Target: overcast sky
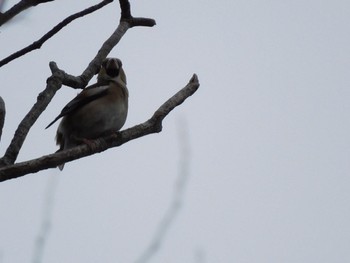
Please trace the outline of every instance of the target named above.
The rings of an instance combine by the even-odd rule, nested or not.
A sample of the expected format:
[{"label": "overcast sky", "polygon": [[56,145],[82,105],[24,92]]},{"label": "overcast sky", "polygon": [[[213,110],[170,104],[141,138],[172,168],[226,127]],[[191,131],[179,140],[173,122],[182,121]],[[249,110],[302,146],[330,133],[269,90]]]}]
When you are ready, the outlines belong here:
[{"label": "overcast sky", "polygon": [[[243,263],[350,262],[350,136],[349,114],[350,86],[350,2],[345,0],[323,1],[193,0],[151,1],[131,1],[133,15],[155,18],[157,25],[152,28],[132,28],[109,56],[121,58],[127,75],[130,97],[128,118],[124,129],[147,120],[161,104],[186,84],[193,73],[197,73],[201,84],[200,89],[166,118],[161,133],[144,137],[103,153],[66,164],[65,170],[51,169],[0,184],[0,263],[31,263],[45,210],[46,190],[53,191],[52,221],[43,256],[43,262],[57,263],[66,262],[135,262],[149,244],[156,229],[170,205],[181,164],[181,148],[188,139],[189,178],[184,197],[184,202],[158,252],[149,262],[156,263],[202,262]],[[80,74],[118,24],[120,9],[116,1],[101,10],[72,23],[37,50],[5,66],[0,69],[1,94],[7,105],[7,116],[0,149],[2,155],[8,145],[18,124],[34,103],[38,93],[44,89],[49,72],[48,61],[56,61],[59,67],[72,74]],[[36,40],[67,16],[98,2],[93,0],[77,1],[60,0],[38,6],[0,29],[0,55],[1,59]],[[29,134],[17,161],[24,161],[57,151],[54,140],[57,124],[45,131],[46,126],[76,94],[75,90],[63,86]],[[17,1],[7,1],[7,8]]]}]

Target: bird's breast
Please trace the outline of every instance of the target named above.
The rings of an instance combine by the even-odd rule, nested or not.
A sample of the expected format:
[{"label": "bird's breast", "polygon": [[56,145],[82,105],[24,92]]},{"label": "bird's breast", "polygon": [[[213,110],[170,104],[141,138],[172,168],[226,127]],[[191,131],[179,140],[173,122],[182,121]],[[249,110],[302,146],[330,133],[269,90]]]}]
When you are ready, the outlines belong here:
[{"label": "bird's breast", "polygon": [[71,114],[64,117],[60,126],[62,125],[61,129],[65,130],[69,135],[73,135],[80,138],[96,138],[107,132],[117,131],[121,129],[125,122],[127,117],[128,107],[128,101],[127,90],[126,92],[116,88],[110,90],[111,94],[107,94],[106,96],[99,98],[83,106]]}]

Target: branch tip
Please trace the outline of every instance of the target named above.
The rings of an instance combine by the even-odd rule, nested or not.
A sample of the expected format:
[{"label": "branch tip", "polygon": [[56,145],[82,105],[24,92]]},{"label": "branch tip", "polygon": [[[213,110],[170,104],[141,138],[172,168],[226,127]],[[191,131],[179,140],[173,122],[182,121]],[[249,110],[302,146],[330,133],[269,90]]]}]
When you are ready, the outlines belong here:
[{"label": "branch tip", "polygon": [[152,27],[156,25],[156,21],[155,20],[150,18],[136,17],[137,18],[126,19],[122,19],[125,21],[129,23],[131,27],[139,26]]},{"label": "branch tip", "polygon": [[190,78],[190,83],[198,83],[199,85],[199,82],[197,74],[194,73],[191,79]]},{"label": "branch tip", "polygon": [[56,62],[52,61],[49,62],[49,67],[52,73],[54,73],[58,71],[59,71],[59,69]]}]

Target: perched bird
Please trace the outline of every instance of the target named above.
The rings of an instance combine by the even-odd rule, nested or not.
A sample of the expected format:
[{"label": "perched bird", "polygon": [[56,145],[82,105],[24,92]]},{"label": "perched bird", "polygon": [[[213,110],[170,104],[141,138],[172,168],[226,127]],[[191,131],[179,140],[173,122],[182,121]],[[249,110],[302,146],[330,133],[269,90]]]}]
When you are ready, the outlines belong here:
[{"label": "perched bird", "polygon": [[[58,151],[65,150],[86,142],[91,139],[95,139],[105,134],[120,130],[126,121],[128,109],[128,90],[126,86],[126,76],[123,69],[121,60],[117,58],[106,58],[103,62],[99,71],[96,83],[86,88],[64,107],[61,112],[46,128],[50,127],[54,123],[62,117],[62,119],[58,127],[56,137],[56,142],[60,147]],[[65,164],[59,166],[61,171]]]}]

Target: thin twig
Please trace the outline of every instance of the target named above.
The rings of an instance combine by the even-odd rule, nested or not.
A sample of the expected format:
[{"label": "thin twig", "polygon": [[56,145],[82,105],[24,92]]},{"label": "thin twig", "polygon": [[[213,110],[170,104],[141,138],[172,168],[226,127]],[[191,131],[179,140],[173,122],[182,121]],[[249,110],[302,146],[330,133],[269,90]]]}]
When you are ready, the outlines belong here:
[{"label": "thin twig", "polygon": [[0,97],[0,140],[1,142],[2,132],[4,126],[6,111],[5,103],[1,96]]},{"label": "thin twig", "polygon": [[36,49],[40,49],[43,44],[49,39],[62,29],[64,27],[76,19],[82,17],[95,11],[112,2],[114,1],[112,0],[103,0],[103,1],[82,11],[76,13],[68,17],[54,27],[48,32],[38,40],[34,42],[26,47],[16,52],[0,61],[0,67]]},{"label": "thin twig", "polygon": [[150,119],[143,123],[117,133],[94,140],[91,145],[84,144],[71,149],[59,152],[28,161],[6,166],[7,167],[0,168],[0,182],[20,177],[30,173],[35,173],[45,169],[57,167],[59,164],[68,162],[87,156],[107,150],[107,149],[119,146],[127,142],[149,134],[161,132],[162,128],[162,121],[173,109],[181,104],[189,97],[195,93],[199,87],[198,77],[194,74],[193,76],[187,85],[164,103],[153,115]]},{"label": "thin twig", "polygon": [[[0,26],[1,26],[20,13],[29,8],[43,3],[54,1],[55,0],[21,0],[20,2],[16,4],[11,8],[7,11],[3,13],[0,13]],[[0,10],[1,12],[1,8]]]},{"label": "thin twig", "polygon": [[150,243],[146,249],[136,261],[136,263],[145,263],[149,262],[152,257],[158,252],[164,240],[166,235],[178,214],[183,203],[184,195],[185,191],[189,178],[189,171],[190,153],[188,135],[188,130],[183,122],[179,127],[180,154],[179,171],[178,177],[175,186],[173,197],[169,207],[165,215],[160,222]]}]

